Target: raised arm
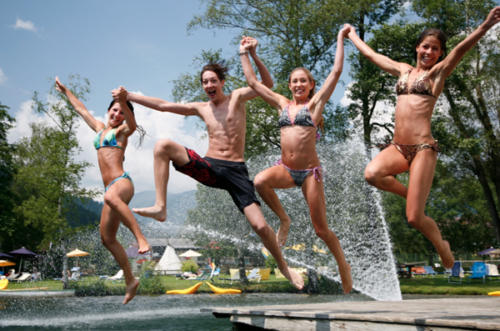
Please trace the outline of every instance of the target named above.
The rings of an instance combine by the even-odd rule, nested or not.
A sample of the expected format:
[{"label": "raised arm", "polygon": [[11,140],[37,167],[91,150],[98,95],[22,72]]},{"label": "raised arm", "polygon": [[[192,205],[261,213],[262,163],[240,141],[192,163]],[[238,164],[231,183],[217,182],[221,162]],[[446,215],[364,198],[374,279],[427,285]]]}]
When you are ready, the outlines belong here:
[{"label": "raised arm", "polygon": [[397,62],[384,55],[380,54],[376,52],[362,40],[359,37],[356,33],[355,28],[348,24],[345,24],[349,29],[348,37],[359,51],[370,61],[376,65],[381,69],[395,76],[400,76],[401,73],[407,69],[408,65],[403,63]]},{"label": "raised arm", "polygon": [[481,38],[485,35],[488,30],[500,21],[500,5],[491,10],[485,21],[454,48],[441,62],[436,65],[439,75],[444,79],[448,77],[452,72],[466,53],[473,47],[474,47]]},{"label": "raised arm", "polygon": [[[337,38],[337,43],[334,66],[320,89],[312,98],[309,103],[309,108],[313,113],[313,117],[320,117],[324,107],[328,100],[331,96],[334,90],[342,72],[344,59],[344,40],[347,36],[350,30],[350,26],[344,26],[344,28],[339,31]],[[315,122],[316,122],[320,119],[318,118]]]},{"label": "raised arm", "polygon": [[120,127],[120,131],[124,133],[126,136],[130,136],[137,128],[137,124],[134,116],[131,110],[127,104],[127,91],[122,85],[117,89],[111,91],[113,97],[120,106],[122,110],[124,115],[125,121]]},{"label": "raised arm", "polygon": [[165,112],[169,112],[182,115],[188,116],[195,115],[199,115],[198,111],[194,103],[181,104],[169,102],[160,98],[145,96],[135,93],[127,92],[127,100],[133,102],[140,104],[144,106],[158,111]]},{"label": "raised arm", "polygon": [[90,128],[97,132],[101,130],[105,126],[102,122],[95,119],[82,102],[64,85],[59,81],[58,76],[55,79],[55,84],[56,90],[65,95],[70,103],[76,111],[84,120]]},{"label": "raised arm", "polygon": [[[271,90],[272,82],[269,72],[262,62],[258,58],[255,53],[256,40],[253,38],[244,36],[240,43],[240,57],[243,69],[248,85],[255,93],[263,98],[267,103],[276,108],[282,108],[287,104],[288,100],[284,97],[276,93]],[[249,54],[252,54],[260,73],[263,81],[261,83],[257,78],[250,61]],[[265,83],[267,79],[271,80],[271,83],[266,85]],[[270,78],[265,78],[267,74]]]}]

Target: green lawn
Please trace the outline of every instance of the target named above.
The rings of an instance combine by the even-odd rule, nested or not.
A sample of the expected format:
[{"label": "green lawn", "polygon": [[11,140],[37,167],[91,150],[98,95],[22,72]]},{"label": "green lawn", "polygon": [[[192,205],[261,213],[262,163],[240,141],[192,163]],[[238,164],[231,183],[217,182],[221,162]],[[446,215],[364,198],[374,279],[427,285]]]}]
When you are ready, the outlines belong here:
[{"label": "green lawn", "polygon": [[465,277],[460,284],[452,283],[448,283],[448,277],[443,275],[438,275],[436,276],[418,276],[410,279],[404,278],[400,278],[400,286],[402,294],[427,294],[450,295],[487,295],[488,292],[496,291],[500,291],[500,279],[496,280],[486,280],[484,284],[481,280],[476,279],[472,280]]},{"label": "green lawn", "polygon": [[[443,275],[438,275],[433,277],[429,276],[409,278],[400,278],[400,285],[402,294],[466,295],[485,295],[489,292],[500,290],[500,280],[488,280],[483,284],[481,280],[471,280],[464,277],[461,284],[450,284],[447,277]],[[294,293],[298,292],[292,287],[288,281],[282,278],[276,279],[272,274],[269,280],[263,281],[259,283],[255,282],[246,285],[236,282],[223,281],[222,278],[229,278],[229,276],[223,275],[211,282],[218,287],[242,289],[245,292],[283,292]],[[99,280],[99,277],[83,277],[77,282],[70,282],[70,288],[76,288],[79,295],[99,295],[120,294],[124,293],[124,281]],[[200,280],[184,280],[178,279],[172,276],[157,276],[141,279],[141,286],[138,293],[147,294],[162,294],[169,290],[186,288],[196,284]],[[13,282],[9,283],[8,289],[18,289],[41,288],[51,290],[62,290],[62,281],[47,280],[46,281],[26,282],[19,283]],[[211,293],[210,288],[205,283],[199,288],[198,292],[203,293]]]}]

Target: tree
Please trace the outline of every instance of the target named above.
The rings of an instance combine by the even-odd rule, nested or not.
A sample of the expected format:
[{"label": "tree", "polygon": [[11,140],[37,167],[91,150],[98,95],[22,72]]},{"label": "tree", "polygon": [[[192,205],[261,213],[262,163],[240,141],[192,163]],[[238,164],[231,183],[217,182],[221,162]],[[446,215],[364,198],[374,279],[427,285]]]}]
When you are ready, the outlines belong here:
[{"label": "tree", "polygon": [[12,189],[12,185],[16,170],[15,164],[12,157],[15,150],[15,146],[8,143],[7,138],[8,130],[13,127],[14,119],[8,113],[8,107],[0,103],[0,185],[2,189],[0,193],[0,221],[0,231],[2,234],[2,238],[0,241],[0,248],[5,251],[9,251],[13,249],[16,242],[16,236],[19,235],[18,231],[17,220],[13,211],[16,202],[16,198]]},{"label": "tree", "polygon": [[[16,160],[19,170],[16,176],[16,190],[22,198],[22,203],[15,209],[17,214],[24,220],[24,224],[34,228],[40,235],[36,242],[39,249],[48,248],[52,242],[65,244],[63,240],[72,231],[65,217],[68,213],[67,209],[75,198],[87,198],[92,196],[92,192],[79,187],[79,183],[85,169],[90,165],[86,162],[75,162],[74,157],[80,150],[75,134],[75,130],[78,124],[78,115],[66,99],[62,102],[42,102],[36,92],[33,99],[37,111],[44,114],[51,119],[51,125],[43,124],[31,124],[32,135],[21,140],[18,146]],[[75,95],[82,100],[89,90],[88,80],[80,83],[78,77],[72,77],[70,87]],[[64,272],[67,265],[65,257],[64,262]],[[52,88],[50,95],[54,96],[55,92]],[[59,93],[54,98],[60,98]]]}]

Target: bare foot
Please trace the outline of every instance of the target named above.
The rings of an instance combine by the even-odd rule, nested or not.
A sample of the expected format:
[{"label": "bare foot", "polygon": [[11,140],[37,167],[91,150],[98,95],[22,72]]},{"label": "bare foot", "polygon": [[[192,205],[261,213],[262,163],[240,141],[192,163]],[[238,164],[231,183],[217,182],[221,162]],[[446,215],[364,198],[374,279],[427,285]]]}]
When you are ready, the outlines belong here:
[{"label": "bare foot", "polygon": [[160,222],[164,222],[166,220],[167,212],[166,214],[166,209],[165,207],[161,207],[154,205],[154,206],[143,208],[133,208],[132,211],[142,216],[147,217],[153,218]]},{"label": "bare foot", "polygon": [[347,294],[352,290],[353,284],[351,273],[351,269],[350,265],[346,263],[346,267],[341,269],[339,265],[339,271],[341,278],[343,290],[344,294]]},{"label": "bare foot", "polygon": [[302,290],[304,286],[304,281],[301,275],[294,270],[290,268],[288,268],[288,274],[287,276],[284,272],[283,274],[290,282],[291,284],[299,290]]},{"label": "bare foot", "polygon": [[126,293],[125,297],[123,301],[123,304],[126,304],[135,297],[137,289],[139,285],[139,281],[136,278],[132,283],[132,284],[126,286]]},{"label": "bare foot", "polygon": [[287,238],[291,222],[292,221],[288,218],[287,220],[281,220],[280,226],[277,233],[278,246],[281,247],[282,247],[285,245]]},{"label": "bare foot", "polygon": [[140,240],[138,240],[139,246],[138,252],[139,254],[143,254],[151,250],[151,247],[148,242],[144,239]]},{"label": "bare foot", "polygon": [[451,251],[451,249],[448,241],[444,240],[443,239],[442,244],[440,249],[438,249],[438,253],[440,256],[444,267],[448,269],[452,268],[454,263],[454,257]]}]

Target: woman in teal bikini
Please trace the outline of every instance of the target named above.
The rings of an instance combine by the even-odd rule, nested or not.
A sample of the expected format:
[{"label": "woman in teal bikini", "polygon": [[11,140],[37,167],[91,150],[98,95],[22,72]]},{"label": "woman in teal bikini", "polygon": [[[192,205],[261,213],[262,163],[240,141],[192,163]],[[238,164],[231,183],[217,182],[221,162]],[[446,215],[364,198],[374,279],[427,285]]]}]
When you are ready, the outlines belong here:
[{"label": "woman in teal bikini", "polygon": [[139,253],[143,254],[151,249],[141,230],[128,205],[134,193],[134,187],[130,176],[123,169],[124,154],[129,136],[135,131],[137,127],[133,113],[133,107],[126,99],[126,94],[114,89],[113,94],[114,99],[108,108],[108,120],[107,124],[95,119],[82,102],[56,78],[56,89],[67,97],[70,103],[91,129],[98,132],[93,144],[97,151],[99,166],[105,188],[104,201],[100,223],[101,240],[105,246],[112,254],[124,272],[126,287],[126,294],[123,303],[128,303],[135,295],[139,282],[134,278],[124,249],[116,239],[116,235],[120,221],[131,230],[139,245]]},{"label": "woman in teal bikini", "polygon": [[[471,49],[488,30],[500,20],[500,7],[493,8],[484,22],[461,42],[446,56],[441,60],[446,53],[446,40],[442,32],[436,29],[425,30],[421,35],[416,46],[416,67],[393,60],[376,52],[360,39],[351,25],[345,25],[349,30],[348,36],[361,53],[377,66],[391,74],[399,77],[396,87],[397,101],[395,113],[395,125],[393,142],[376,156],[365,168],[365,178],[372,186],[397,194],[406,199],[406,215],[409,223],[427,237],[433,244],[446,268],[451,268],[455,261],[448,242],[442,239],[440,231],[434,220],[424,214],[426,201],[432,184],[437,157],[438,147],[431,133],[431,118],[436,101],[444,87],[445,79],[450,75],[467,51]],[[405,171],[410,171],[408,188],[398,181],[394,176]]]},{"label": "woman in teal bikini", "polygon": [[243,69],[249,86],[253,88],[264,100],[277,109],[280,113],[278,124],[281,131],[281,159],[278,164],[262,171],[254,179],[255,186],[261,197],[278,216],[281,224],[278,233],[278,240],[281,247],[285,243],[291,221],[280,202],[274,190],[278,188],[288,188],[300,186],[309,207],[312,222],[316,233],[326,244],[336,259],[341,277],[344,293],[350,292],[352,288],[352,280],[349,265],[346,260],[338,238],[328,227],[326,216],[325,198],[319,158],[316,152],[317,127],[322,121],[322,112],[324,107],[334,90],[342,71],[344,54],[343,42],[348,30],[344,29],[338,33],[337,47],[334,66],[324,84],[318,92],[314,93],[315,83],[311,74],[306,68],[295,68],[289,76],[289,87],[292,93],[292,100],[274,92],[258,81],[247,53],[255,51],[257,43],[255,39],[248,37],[243,38],[240,45],[240,55]]}]

